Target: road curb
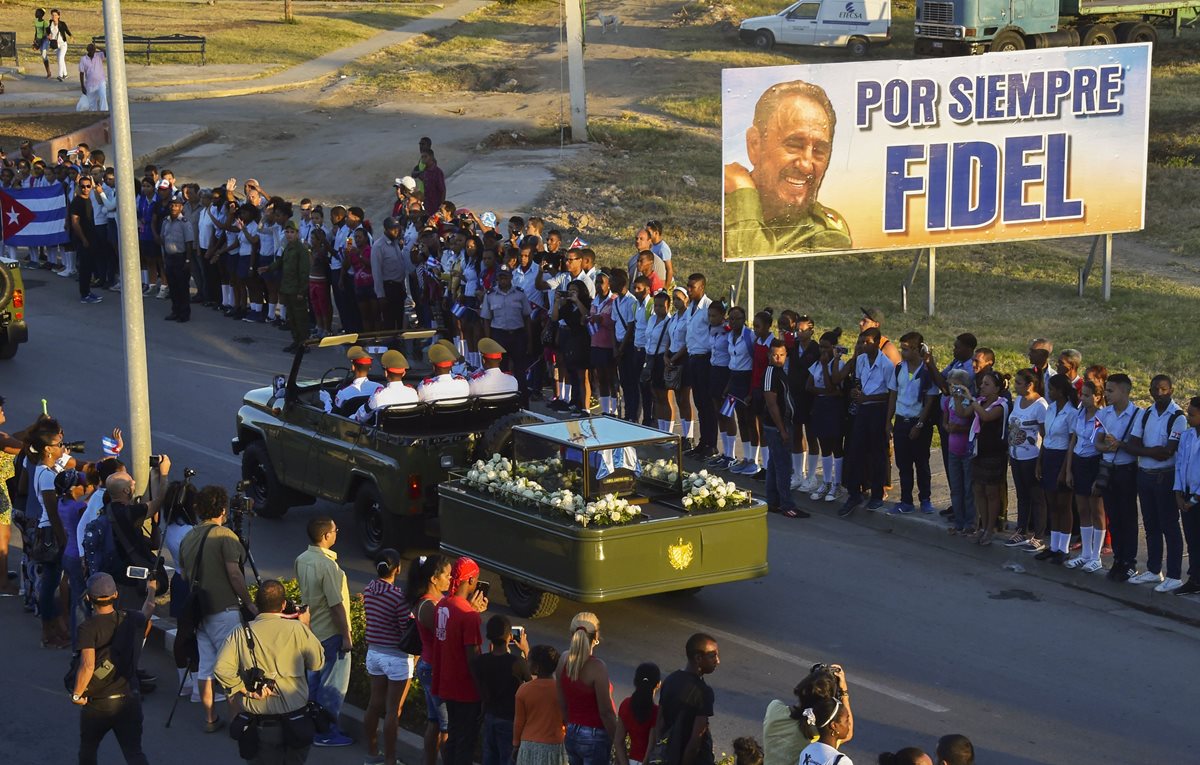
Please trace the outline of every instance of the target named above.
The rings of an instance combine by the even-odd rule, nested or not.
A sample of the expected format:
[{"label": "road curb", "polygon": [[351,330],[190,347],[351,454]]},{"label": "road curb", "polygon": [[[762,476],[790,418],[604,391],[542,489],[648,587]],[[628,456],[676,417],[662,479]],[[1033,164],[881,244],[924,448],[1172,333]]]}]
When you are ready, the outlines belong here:
[{"label": "road curb", "polygon": [[198,127],[194,130],[185,134],[171,143],[157,147],[143,154],[136,156],[133,162],[134,167],[138,168],[155,162],[163,157],[176,153],[185,148],[214,136],[217,132],[211,127],[206,126]]},{"label": "road curb", "polygon": [[844,520],[859,526],[913,541],[931,545],[1000,568],[1010,561],[1019,564],[1025,571],[1012,573],[1016,576],[1026,575],[1106,598],[1141,611],[1195,626],[1200,626],[1200,601],[1189,597],[1178,597],[1168,593],[1156,593],[1150,585],[1133,585],[1108,581],[1102,573],[1084,573],[1034,559],[1033,555],[1005,547],[999,539],[986,547],[978,547],[962,537],[948,535],[946,524],[936,515],[892,515],[883,510],[871,511],[862,506],[846,519],[837,518],[836,508],[842,503],[815,502],[803,496],[796,504],[810,512],[836,520]]}]

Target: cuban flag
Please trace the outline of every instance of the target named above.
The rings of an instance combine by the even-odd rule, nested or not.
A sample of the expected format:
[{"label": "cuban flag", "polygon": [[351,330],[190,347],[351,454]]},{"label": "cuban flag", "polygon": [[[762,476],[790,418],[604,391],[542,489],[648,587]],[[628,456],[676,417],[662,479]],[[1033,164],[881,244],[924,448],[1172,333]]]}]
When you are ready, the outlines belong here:
[{"label": "cuban flag", "polygon": [[729,394],[725,399],[724,403],[720,411],[721,416],[726,417],[730,417],[734,416],[738,402],[737,398]]},{"label": "cuban flag", "polygon": [[8,246],[21,247],[38,247],[58,245],[68,242],[69,238],[66,230],[67,204],[62,188],[58,183],[49,186],[19,189],[13,188],[0,190],[0,236]]},{"label": "cuban flag", "polygon": [[462,318],[466,314],[468,310],[467,306],[457,301],[451,308],[451,313],[457,318]]},{"label": "cuban flag", "polygon": [[579,237],[575,237],[570,244],[568,249],[576,249],[588,247],[589,243]]},{"label": "cuban flag", "polygon": [[110,437],[107,436],[102,438],[101,442],[103,455],[110,457],[114,457],[119,456],[119,453],[117,441]]}]

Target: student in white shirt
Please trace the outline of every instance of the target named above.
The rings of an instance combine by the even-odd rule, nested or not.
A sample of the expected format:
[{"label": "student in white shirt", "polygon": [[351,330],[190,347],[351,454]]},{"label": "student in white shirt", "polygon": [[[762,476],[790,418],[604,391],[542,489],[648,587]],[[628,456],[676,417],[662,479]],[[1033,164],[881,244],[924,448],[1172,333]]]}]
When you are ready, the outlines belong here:
[{"label": "student in white shirt", "polygon": [[693,413],[690,382],[686,373],[688,358],[687,338],[688,334],[688,296],[686,287],[674,287],[671,296],[674,312],[669,325],[665,364],[665,370],[677,367],[682,369],[682,383],[675,392],[675,401],[677,406],[684,451],[688,452],[695,446],[691,442],[693,427],[692,419]]},{"label": "student in white shirt", "polygon": [[887,406],[889,398],[888,379],[894,372],[894,365],[880,349],[881,334],[875,326],[863,331],[859,336],[854,359],[835,375],[834,382],[839,385],[853,371],[857,386],[850,399],[859,406],[846,449],[846,483],[849,496],[838,512],[841,518],[850,515],[863,501],[862,487],[869,484],[870,494],[868,509],[877,510],[883,507],[884,484],[889,473],[888,458]]},{"label": "student in white shirt", "polygon": [[1045,548],[1040,539],[1045,526],[1046,515],[1044,494],[1036,478],[1036,473],[1048,407],[1046,400],[1038,393],[1036,382],[1039,374],[1033,369],[1021,369],[1014,377],[1015,396],[1009,418],[1007,430],[1010,463],[1017,500],[1017,529],[1005,545],[1040,552]]},{"label": "student in white shirt", "polygon": [[1036,560],[1046,560],[1057,565],[1064,563],[1069,549],[1073,522],[1071,503],[1071,491],[1066,482],[1066,456],[1069,449],[1073,423],[1077,415],[1078,401],[1076,389],[1066,375],[1056,374],[1049,379],[1047,387],[1047,406],[1043,428],[1043,440],[1036,467],[1036,475],[1044,495],[1049,518],[1050,534],[1050,545],[1035,556]]},{"label": "student in white shirt", "polygon": [[1200,550],[1200,396],[1190,399],[1186,415],[1188,428],[1181,435],[1176,455],[1174,489],[1177,506],[1181,514],[1184,537],[1187,545],[1189,564],[1186,583],[1173,591],[1177,595],[1188,595],[1200,593]]},{"label": "student in white shirt", "polygon": [[1085,380],[1080,391],[1080,402],[1078,412],[1074,418],[1065,474],[1068,485],[1074,491],[1080,518],[1081,552],[1064,564],[1068,568],[1079,568],[1088,573],[1103,570],[1100,555],[1107,525],[1103,499],[1093,485],[1099,468],[1100,456],[1094,442],[1098,428],[1097,414],[1103,403],[1103,394],[1092,380]]},{"label": "student in white shirt", "polygon": [[809,369],[808,390],[813,397],[809,421],[809,427],[819,449],[822,474],[826,480],[809,495],[812,500],[836,501],[840,490],[843,461],[845,406],[840,387],[833,381],[844,365],[839,350],[841,331],[840,327],[823,334],[819,339],[820,357]]},{"label": "student in white shirt", "polygon": [[653,314],[653,299],[650,293],[649,279],[639,274],[634,280],[632,288],[634,324],[632,345],[633,358],[629,367],[638,369],[638,407],[631,407],[630,401],[626,402],[627,412],[634,411],[640,412],[637,420],[645,425],[654,426],[653,395],[648,376],[643,373],[648,360],[648,353],[646,347],[646,331],[650,318]]},{"label": "student in white shirt", "polygon": [[811,700],[811,705],[800,710],[800,718],[798,722],[803,737],[813,741],[800,752],[798,765],[853,765],[851,759],[839,751],[840,746],[849,741],[853,735],[853,716],[848,704],[839,699],[823,697]]},{"label": "student in white shirt", "polygon": [[653,313],[647,323],[645,334],[646,350],[646,364],[651,368],[651,379],[650,383],[653,394],[655,414],[658,429],[670,433],[674,417],[670,397],[670,391],[665,387],[664,373],[669,350],[671,321],[669,309],[671,299],[667,291],[660,291],[653,296]]},{"label": "student in white shirt", "polygon": [[1109,404],[1098,415],[1103,431],[1096,440],[1097,449],[1102,453],[1102,462],[1109,465],[1109,480],[1103,489],[1104,505],[1109,518],[1113,552],[1113,564],[1108,574],[1110,581],[1125,582],[1137,575],[1136,564],[1138,547],[1137,460],[1124,446],[1142,413],[1130,400],[1132,384],[1128,375],[1117,373],[1109,376],[1105,384],[1105,397]]}]

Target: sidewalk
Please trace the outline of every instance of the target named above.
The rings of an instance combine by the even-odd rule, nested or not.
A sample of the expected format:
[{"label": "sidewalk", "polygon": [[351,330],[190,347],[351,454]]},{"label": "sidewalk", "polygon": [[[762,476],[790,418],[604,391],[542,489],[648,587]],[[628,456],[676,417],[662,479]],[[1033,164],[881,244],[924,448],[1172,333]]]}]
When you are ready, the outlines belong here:
[{"label": "sidewalk", "polygon": [[[420,35],[450,26],[463,17],[491,4],[491,0],[457,0],[422,18],[266,77],[256,77],[255,73],[271,65],[267,62],[260,66],[235,65],[195,67],[128,67],[130,100],[139,102],[211,99],[288,91],[318,84],[337,75],[340,69],[353,61],[390,46],[406,43]],[[9,91],[0,101],[7,111],[68,107],[73,108],[79,97],[78,88],[52,80],[52,90],[23,88],[22,83],[38,79],[28,74],[25,80],[15,79],[10,75],[4,78]],[[190,74],[204,77],[200,81]],[[64,87],[64,93],[55,92]]]}]

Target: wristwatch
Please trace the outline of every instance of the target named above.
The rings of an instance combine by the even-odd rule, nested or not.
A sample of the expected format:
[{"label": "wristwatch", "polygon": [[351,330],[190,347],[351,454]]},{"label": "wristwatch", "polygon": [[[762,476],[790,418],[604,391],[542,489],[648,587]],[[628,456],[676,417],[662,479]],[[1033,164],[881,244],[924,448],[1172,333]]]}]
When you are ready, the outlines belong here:
[{"label": "wristwatch", "polygon": [[73,702],[77,702],[82,700],[85,698],[84,697],[78,694],[72,693],[71,696]]}]

